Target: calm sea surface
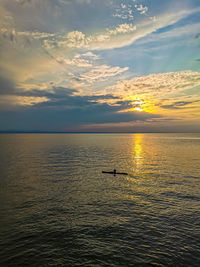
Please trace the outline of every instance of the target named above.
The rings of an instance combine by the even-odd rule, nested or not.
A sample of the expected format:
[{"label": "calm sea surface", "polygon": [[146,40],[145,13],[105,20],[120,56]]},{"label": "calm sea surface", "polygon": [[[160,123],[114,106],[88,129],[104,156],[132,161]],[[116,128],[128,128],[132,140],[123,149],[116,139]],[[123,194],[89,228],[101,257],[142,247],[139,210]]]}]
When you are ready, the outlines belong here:
[{"label": "calm sea surface", "polygon": [[[200,134],[0,134],[0,266],[133,266],[200,266]],[[103,174],[102,170],[114,170],[128,172],[128,176],[119,175]]]}]

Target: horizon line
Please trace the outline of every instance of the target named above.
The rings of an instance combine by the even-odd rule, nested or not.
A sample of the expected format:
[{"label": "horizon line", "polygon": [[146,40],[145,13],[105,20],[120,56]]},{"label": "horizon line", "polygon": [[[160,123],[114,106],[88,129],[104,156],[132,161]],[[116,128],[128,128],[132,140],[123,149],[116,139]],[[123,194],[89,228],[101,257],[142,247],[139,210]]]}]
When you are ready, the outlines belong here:
[{"label": "horizon line", "polygon": [[134,131],[129,132],[125,131],[40,131],[38,130],[34,131],[10,130],[0,130],[0,134],[127,134],[144,133],[184,133],[200,133],[199,131],[192,132],[172,131]]}]

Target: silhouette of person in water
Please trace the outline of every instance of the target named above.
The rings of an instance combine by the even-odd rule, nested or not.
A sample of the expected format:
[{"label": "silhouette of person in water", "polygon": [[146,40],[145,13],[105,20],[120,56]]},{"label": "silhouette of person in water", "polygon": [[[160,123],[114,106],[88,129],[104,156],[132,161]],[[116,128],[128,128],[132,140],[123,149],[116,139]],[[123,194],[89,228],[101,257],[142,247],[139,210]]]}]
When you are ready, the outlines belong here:
[{"label": "silhouette of person in water", "polygon": [[114,169],[113,174],[114,172],[114,177],[116,174],[116,169]]}]

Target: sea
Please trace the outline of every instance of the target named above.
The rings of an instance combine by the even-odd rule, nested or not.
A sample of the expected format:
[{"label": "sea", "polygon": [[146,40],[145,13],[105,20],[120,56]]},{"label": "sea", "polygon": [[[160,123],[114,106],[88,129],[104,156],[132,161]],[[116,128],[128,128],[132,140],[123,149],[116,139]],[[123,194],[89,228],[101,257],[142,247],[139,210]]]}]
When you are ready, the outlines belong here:
[{"label": "sea", "polygon": [[[0,267],[19,266],[130,266],[189,266],[200,267],[200,134],[155,133],[119,134],[32,134],[0,134]],[[129,175],[117,175],[102,173],[102,171],[112,171],[114,168],[119,172],[125,172]]]}]

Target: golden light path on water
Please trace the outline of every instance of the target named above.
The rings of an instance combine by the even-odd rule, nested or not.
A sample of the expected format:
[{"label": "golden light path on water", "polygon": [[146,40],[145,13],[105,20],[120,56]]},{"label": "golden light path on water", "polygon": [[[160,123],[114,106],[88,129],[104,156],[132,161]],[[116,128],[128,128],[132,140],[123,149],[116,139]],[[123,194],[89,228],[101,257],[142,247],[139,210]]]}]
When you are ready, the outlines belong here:
[{"label": "golden light path on water", "polygon": [[135,168],[136,170],[140,169],[140,168],[143,163],[143,156],[142,158],[143,150],[143,135],[141,134],[135,134],[137,135],[133,136],[133,150],[132,154]]}]

